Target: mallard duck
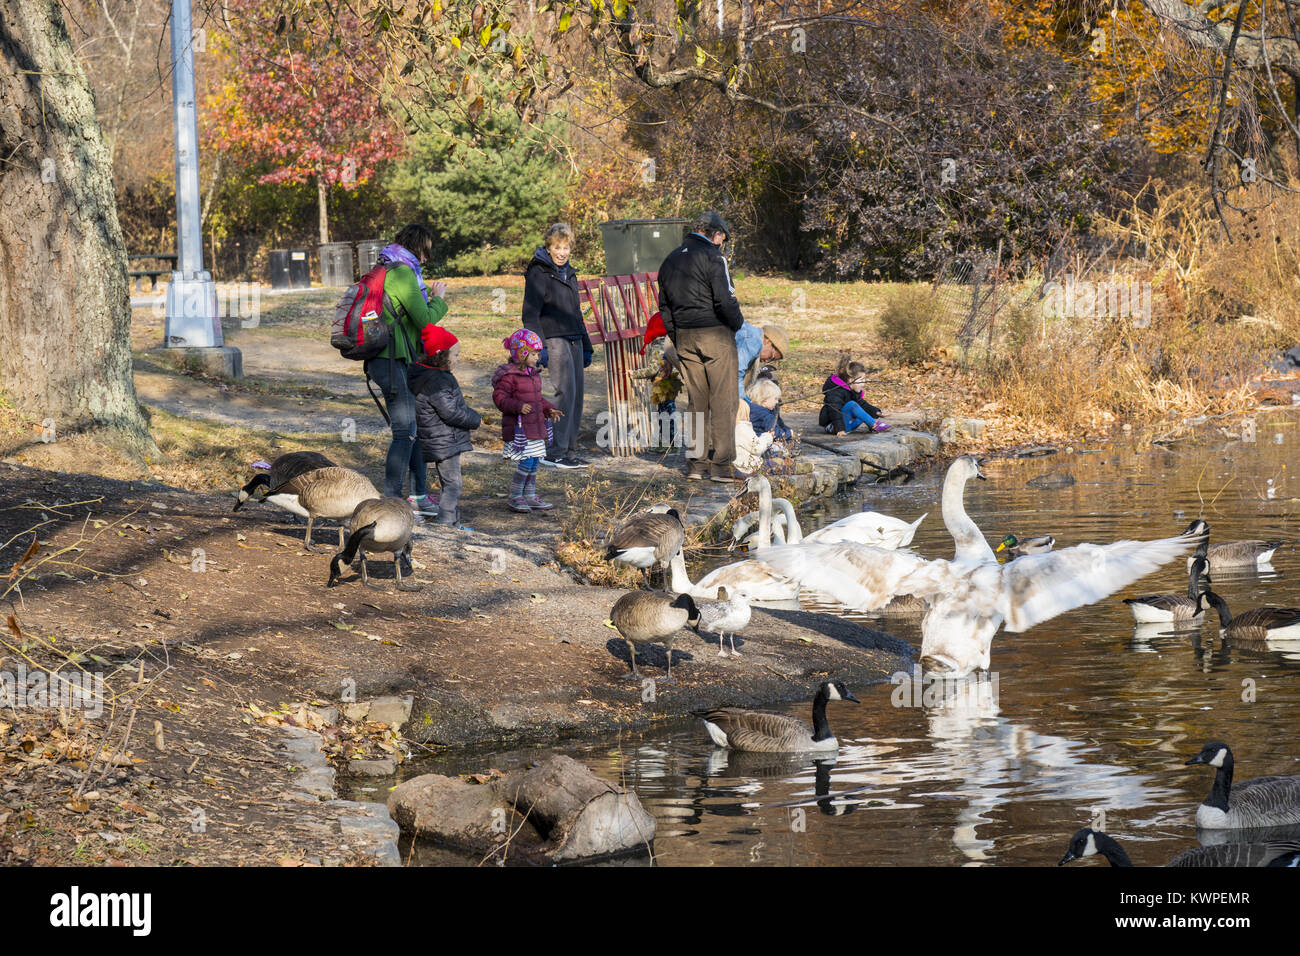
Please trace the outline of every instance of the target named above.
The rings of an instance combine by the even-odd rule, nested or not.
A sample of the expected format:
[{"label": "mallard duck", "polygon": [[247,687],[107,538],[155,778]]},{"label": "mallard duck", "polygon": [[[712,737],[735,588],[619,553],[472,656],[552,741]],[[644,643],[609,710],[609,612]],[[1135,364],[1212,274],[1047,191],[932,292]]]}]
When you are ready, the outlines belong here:
[{"label": "mallard duck", "polygon": [[1198,827],[1209,829],[1236,829],[1300,825],[1300,776],[1273,776],[1250,779],[1233,785],[1233,754],[1226,743],[1215,741],[1205,745],[1197,755],[1186,761],[1185,765],[1204,765],[1217,768],[1211,792],[1196,810],[1195,822]]},{"label": "mallard duck", "polygon": [[716,745],[736,750],[773,753],[830,751],[838,748],[838,741],[831,732],[826,717],[826,704],[832,700],[859,701],[840,680],[823,682],[814,698],[812,710],[813,722],[812,727],[798,719],[784,714],[730,707],[719,708],[696,714],[704,723],[709,736]]},{"label": "mallard duck", "polygon": [[999,554],[1005,550],[1012,560],[1024,555],[1048,553],[1053,549],[1055,542],[1054,536],[1048,535],[1042,535],[1021,539],[1013,534],[1009,534],[1004,537],[994,552]]}]

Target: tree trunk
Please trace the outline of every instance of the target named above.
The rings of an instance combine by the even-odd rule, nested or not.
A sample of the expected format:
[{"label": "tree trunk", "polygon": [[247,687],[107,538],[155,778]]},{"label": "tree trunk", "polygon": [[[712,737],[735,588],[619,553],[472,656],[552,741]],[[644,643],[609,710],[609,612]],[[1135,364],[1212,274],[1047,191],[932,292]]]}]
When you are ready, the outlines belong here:
[{"label": "tree trunk", "polygon": [[329,243],[328,224],[328,186],[322,171],[317,174],[319,216],[319,228],[320,244]]},{"label": "tree trunk", "polygon": [[111,165],[84,72],[74,55],[58,0],[6,0],[0,8],[0,385],[16,409],[41,421],[52,418],[57,436],[99,425],[108,428],[107,438],[137,453],[154,448],[133,385],[130,343],[130,313],[126,255],[116,210]]}]

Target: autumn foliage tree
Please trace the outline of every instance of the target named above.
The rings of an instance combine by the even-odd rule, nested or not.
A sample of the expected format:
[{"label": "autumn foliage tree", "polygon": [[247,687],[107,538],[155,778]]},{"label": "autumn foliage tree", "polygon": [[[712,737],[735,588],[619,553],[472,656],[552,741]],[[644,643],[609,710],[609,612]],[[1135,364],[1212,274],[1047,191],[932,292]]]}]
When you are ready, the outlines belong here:
[{"label": "autumn foliage tree", "polygon": [[372,179],[379,165],[401,154],[402,135],[383,108],[381,93],[382,69],[355,20],[343,15],[329,34],[300,31],[273,16],[273,5],[259,0],[228,0],[231,32],[222,39],[232,63],[223,86],[206,104],[205,131],[208,147],[271,167],[258,180],[263,183],[315,183],[318,197],[320,242],[329,242],[329,190],[336,185],[350,190]]}]

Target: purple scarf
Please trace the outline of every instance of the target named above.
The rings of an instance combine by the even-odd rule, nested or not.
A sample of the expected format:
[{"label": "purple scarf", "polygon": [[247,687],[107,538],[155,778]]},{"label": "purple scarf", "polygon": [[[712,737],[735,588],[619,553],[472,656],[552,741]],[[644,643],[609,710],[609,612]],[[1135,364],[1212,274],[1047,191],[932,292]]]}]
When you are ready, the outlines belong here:
[{"label": "purple scarf", "polygon": [[411,252],[399,244],[393,243],[383,248],[378,257],[378,263],[383,264],[389,262],[393,262],[411,267],[414,271],[418,281],[420,290],[427,304],[429,297],[426,283],[423,277],[420,263]]}]

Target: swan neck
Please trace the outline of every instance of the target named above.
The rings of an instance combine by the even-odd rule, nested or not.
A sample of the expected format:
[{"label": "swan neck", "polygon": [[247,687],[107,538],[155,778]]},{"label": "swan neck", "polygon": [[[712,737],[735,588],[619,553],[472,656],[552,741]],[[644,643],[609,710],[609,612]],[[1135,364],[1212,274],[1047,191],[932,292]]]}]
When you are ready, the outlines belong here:
[{"label": "swan neck", "polygon": [[970,556],[972,551],[991,551],[978,527],[965,511],[963,499],[967,478],[951,469],[945,479],[942,495],[942,515],[946,527],[954,539],[956,546],[956,559]]}]

